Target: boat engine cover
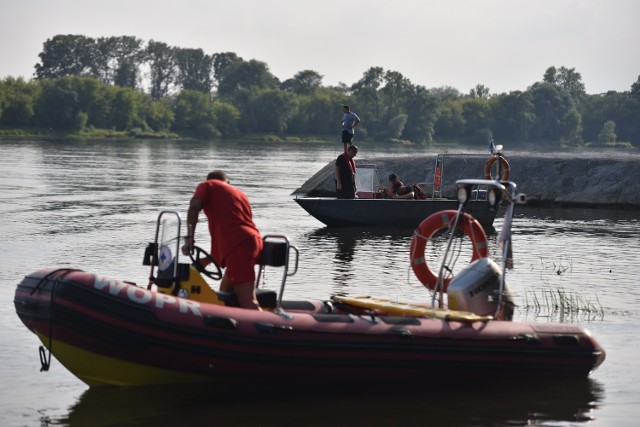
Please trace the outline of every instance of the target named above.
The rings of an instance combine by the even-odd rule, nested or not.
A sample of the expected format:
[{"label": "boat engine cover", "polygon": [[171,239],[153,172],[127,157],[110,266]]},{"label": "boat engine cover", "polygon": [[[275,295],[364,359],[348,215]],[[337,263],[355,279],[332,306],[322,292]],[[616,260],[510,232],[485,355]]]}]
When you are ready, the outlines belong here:
[{"label": "boat engine cover", "polygon": [[[498,265],[490,259],[485,257],[477,260],[473,262],[453,278],[449,285],[447,292],[449,308],[454,310],[467,311],[480,315],[492,315],[497,312],[498,304],[498,295],[500,287],[501,271]],[[513,299],[509,291],[507,284],[505,284],[503,301],[513,309]]]}]

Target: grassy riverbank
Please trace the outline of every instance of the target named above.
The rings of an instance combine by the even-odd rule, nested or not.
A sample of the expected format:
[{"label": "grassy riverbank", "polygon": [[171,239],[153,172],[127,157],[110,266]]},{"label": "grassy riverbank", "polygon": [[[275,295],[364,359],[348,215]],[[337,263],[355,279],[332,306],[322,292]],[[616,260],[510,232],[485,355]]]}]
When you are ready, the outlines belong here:
[{"label": "grassy riverbank", "polygon": [[[209,141],[192,133],[186,132],[151,132],[139,130],[120,131],[105,129],[90,129],[74,132],[66,132],[44,131],[40,129],[0,129],[0,140],[32,139],[39,140],[72,140],[76,139],[117,140],[153,139],[164,140],[198,140]],[[332,135],[280,135],[269,133],[259,133],[238,135],[228,140],[240,140],[252,142],[327,143],[336,143],[338,136]],[[529,141],[524,148],[517,143],[509,143],[507,147],[511,150],[524,149],[528,150],[537,149],[547,150],[568,149],[572,151],[599,149],[634,149],[635,147],[629,142],[620,141],[604,143],[588,142],[579,147],[559,145],[555,142],[543,140],[535,142]],[[433,142],[430,146],[465,147],[470,145],[468,141],[446,139]],[[393,139],[384,141],[375,141],[387,144],[411,146],[411,145],[422,146],[411,141]],[[356,144],[373,142],[368,140],[360,140]]]}]

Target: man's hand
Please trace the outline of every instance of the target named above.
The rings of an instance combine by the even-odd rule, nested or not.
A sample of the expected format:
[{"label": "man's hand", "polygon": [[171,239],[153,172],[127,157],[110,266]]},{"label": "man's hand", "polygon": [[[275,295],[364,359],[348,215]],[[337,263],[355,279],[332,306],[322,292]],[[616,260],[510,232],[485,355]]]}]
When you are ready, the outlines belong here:
[{"label": "man's hand", "polygon": [[182,247],[182,252],[184,256],[189,255],[193,253],[194,251],[194,247],[195,241],[193,237],[194,236],[186,236],[185,238],[185,242]]}]

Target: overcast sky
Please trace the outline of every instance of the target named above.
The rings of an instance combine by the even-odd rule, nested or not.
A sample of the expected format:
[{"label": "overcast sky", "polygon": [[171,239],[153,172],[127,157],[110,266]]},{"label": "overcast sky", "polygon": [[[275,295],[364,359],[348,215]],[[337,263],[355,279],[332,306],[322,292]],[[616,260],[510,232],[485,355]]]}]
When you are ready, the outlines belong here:
[{"label": "overcast sky", "polygon": [[311,69],[323,75],[323,85],[354,84],[370,66],[400,72],[413,83],[431,87],[452,86],[465,94],[478,84],[484,84],[493,94],[521,90],[542,79],[545,70],[551,66],[573,68],[580,73],[588,94],[629,90],[640,74],[640,1],[632,0],[245,0],[188,0],[174,1],[150,0],[0,0],[0,77],[32,77],[44,42],[57,34],[77,34],[95,38],[110,36],[135,36],[146,42],[152,39],[175,47],[204,49],[205,53],[233,52],[246,60],[254,59],[265,62],[276,77],[284,81],[302,70]]}]

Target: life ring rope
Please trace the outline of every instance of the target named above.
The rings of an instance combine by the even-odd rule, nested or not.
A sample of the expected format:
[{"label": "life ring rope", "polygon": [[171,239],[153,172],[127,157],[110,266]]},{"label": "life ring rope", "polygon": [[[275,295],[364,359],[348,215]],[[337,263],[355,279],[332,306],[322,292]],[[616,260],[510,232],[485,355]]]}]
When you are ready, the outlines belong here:
[{"label": "life ring rope", "polygon": [[[429,239],[440,230],[451,229],[458,214],[457,210],[443,210],[435,213],[423,220],[413,234],[410,251],[410,255],[411,265],[414,273],[421,283],[434,291],[438,280],[438,276],[429,266],[425,257],[426,246]],[[471,261],[488,256],[488,252],[487,237],[480,223],[469,214],[463,213],[457,224],[457,228],[462,230],[467,236],[471,242],[472,246],[472,254]],[[447,290],[448,285],[452,278],[450,277],[443,280],[443,292]]]}]

